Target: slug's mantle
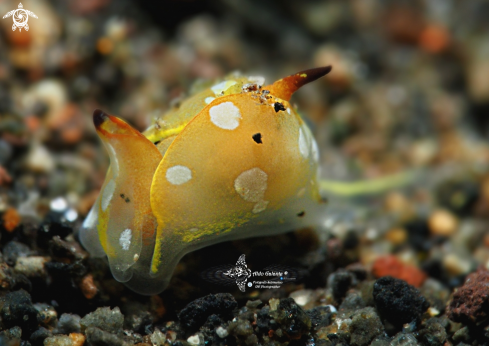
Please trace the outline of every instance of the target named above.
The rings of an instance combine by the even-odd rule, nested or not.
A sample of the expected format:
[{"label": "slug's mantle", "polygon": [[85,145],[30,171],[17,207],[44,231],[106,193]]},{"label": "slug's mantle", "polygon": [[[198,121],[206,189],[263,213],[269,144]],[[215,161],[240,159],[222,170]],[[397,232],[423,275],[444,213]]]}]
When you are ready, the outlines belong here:
[{"label": "slug's mantle", "polygon": [[290,96],[302,86],[323,76],[331,70],[330,66],[303,71],[262,87],[262,78],[252,77],[231,78],[202,91],[186,100],[159,119],[142,134],[120,119],[97,109],[93,115],[94,125],[110,156],[110,167],[98,198],[83,224],[80,235],[83,245],[95,256],[107,255],[114,278],[140,294],[156,294],[166,289],[177,262],[188,252],[223,241],[258,236],[271,235],[318,223],[322,208],[318,189],[317,172],[319,155],[317,145],[308,127],[289,103]]}]

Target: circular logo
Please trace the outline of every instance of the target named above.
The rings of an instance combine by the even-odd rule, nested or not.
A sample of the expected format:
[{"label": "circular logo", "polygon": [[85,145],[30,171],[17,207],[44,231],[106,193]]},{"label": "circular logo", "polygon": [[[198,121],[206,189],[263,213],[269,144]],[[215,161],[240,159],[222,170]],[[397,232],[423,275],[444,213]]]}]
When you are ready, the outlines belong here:
[{"label": "circular logo", "polygon": [[25,26],[27,24],[28,20],[28,16],[27,12],[23,9],[17,9],[14,13],[13,18],[14,24],[18,27],[20,28]]},{"label": "circular logo", "polygon": [[248,287],[252,287],[252,283],[250,282],[246,285],[248,285]]}]

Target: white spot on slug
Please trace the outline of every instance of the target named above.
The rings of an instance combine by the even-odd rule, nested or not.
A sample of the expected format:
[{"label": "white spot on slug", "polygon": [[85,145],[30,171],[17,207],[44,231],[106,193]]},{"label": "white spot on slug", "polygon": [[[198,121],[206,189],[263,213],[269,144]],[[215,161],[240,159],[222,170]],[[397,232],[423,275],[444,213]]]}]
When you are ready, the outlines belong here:
[{"label": "white spot on slug", "polygon": [[256,214],[257,213],[264,211],[269,203],[269,201],[265,201],[264,200],[260,201],[254,205],[252,212]]},{"label": "white spot on slug", "polygon": [[304,122],[303,125],[301,127],[303,130],[306,140],[307,143],[311,143],[311,142],[313,138],[312,134],[310,130],[306,124]]},{"label": "white spot on slug", "polygon": [[123,250],[128,250],[131,244],[132,234],[132,233],[131,229],[125,229],[121,234],[119,239],[119,243],[121,246]]},{"label": "white spot on slug", "polygon": [[298,142],[299,150],[301,154],[304,158],[307,158],[309,154],[309,149],[308,144],[306,140],[306,138],[304,134],[304,132],[301,127],[299,130],[299,135]]},{"label": "white spot on slug", "polygon": [[264,171],[259,168],[253,168],[242,173],[235,179],[234,186],[237,193],[246,201],[255,203],[252,213],[258,213],[266,209],[269,202],[264,200],[264,196],[267,188],[267,183],[268,175]]},{"label": "white spot on slug", "polygon": [[287,112],[290,116],[291,113],[290,108],[287,108]]},{"label": "white spot on slug", "polygon": [[225,102],[218,105],[214,106],[209,110],[210,118],[213,124],[223,129],[229,130],[233,130],[239,126],[239,120],[241,116],[239,108],[235,106],[232,102]]},{"label": "white spot on slug", "polygon": [[166,173],[166,178],[171,184],[175,185],[179,185],[183,184],[187,182],[192,178],[192,174],[190,169],[184,166],[180,165],[175,165],[177,166],[169,167]]},{"label": "white spot on slug", "polygon": [[245,171],[238,176],[235,180],[234,185],[236,191],[245,201],[252,202],[258,202],[264,198],[264,194],[267,188],[267,174],[259,168],[252,168],[252,169]]},{"label": "white spot on slug", "polygon": [[82,227],[82,228],[86,229],[95,227],[97,221],[97,215],[96,206],[95,206],[93,207],[92,207],[89,213],[83,222]]},{"label": "white spot on slug", "polygon": [[224,81],[215,85],[211,87],[211,89],[215,94],[217,96],[221,95],[228,89],[232,86],[236,84],[237,84],[237,82],[233,80],[227,80],[229,81]]},{"label": "white spot on slug", "polygon": [[197,232],[198,230],[198,228],[192,228],[188,230],[191,232]]},{"label": "white spot on slug", "polygon": [[112,166],[114,177],[118,177],[117,176],[119,172],[119,165],[115,150],[113,146],[107,143],[106,142],[107,149],[108,147],[110,160]]},{"label": "white spot on slug", "polygon": [[112,178],[106,185],[102,194],[101,206],[103,211],[106,211],[107,208],[110,203],[114,193],[116,185],[114,180]]},{"label": "white spot on slug", "polygon": [[208,97],[206,98],[205,98],[204,102],[207,104],[209,104],[214,100],[216,99],[213,97]]}]

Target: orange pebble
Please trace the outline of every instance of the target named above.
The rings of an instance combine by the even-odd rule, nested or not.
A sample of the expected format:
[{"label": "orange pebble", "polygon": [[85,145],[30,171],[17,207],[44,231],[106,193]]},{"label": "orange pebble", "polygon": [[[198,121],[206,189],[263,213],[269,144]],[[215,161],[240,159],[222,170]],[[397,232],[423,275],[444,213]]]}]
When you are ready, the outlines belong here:
[{"label": "orange pebble", "polygon": [[456,233],[458,225],[458,221],[456,217],[448,211],[444,210],[435,210],[429,218],[428,223],[431,233],[435,235],[446,236],[450,236]]},{"label": "orange pebble", "polygon": [[27,31],[22,31],[22,32],[15,30],[17,31],[6,30],[6,36],[8,41],[14,46],[18,48],[24,48],[29,46],[32,42],[32,35],[31,33]]},{"label": "orange pebble", "polygon": [[63,141],[67,143],[74,143],[78,142],[81,138],[83,134],[83,132],[78,128],[68,128],[63,131],[62,136]]},{"label": "orange pebble", "polygon": [[6,169],[1,166],[0,167],[0,186],[4,184],[2,183],[9,183],[13,180],[12,179],[8,173]]},{"label": "orange pebble", "polygon": [[416,287],[420,287],[428,276],[418,268],[414,266],[405,264],[401,262],[398,258],[392,255],[386,255],[388,256],[383,256],[376,259],[373,265],[372,270],[373,275],[377,278],[386,276],[390,276],[406,281],[407,283]]},{"label": "orange pebble", "polygon": [[441,26],[435,25],[428,25],[422,32],[419,39],[419,43],[422,48],[427,51],[432,53],[436,53],[440,52],[444,50],[448,47],[450,39],[449,34],[445,28]]},{"label": "orange pebble", "polygon": [[81,289],[84,296],[88,299],[92,299],[97,294],[98,290],[96,286],[93,281],[93,277],[91,274],[87,274],[82,280],[80,284],[80,289]]},{"label": "orange pebble", "polygon": [[40,119],[37,117],[33,115],[26,117],[24,121],[27,127],[30,131],[31,132],[35,132],[40,129],[41,124]]},{"label": "orange pebble", "polygon": [[160,318],[166,313],[166,309],[164,305],[163,301],[159,296],[155,295],[153,296],[151,296],[151,310],[155,312],[158,318]]},{"label": "orange pebble", "polygon": [[5,228],[8,232],[12,232],[19,224],[21,220],[19,213],[13,208],[8,208],[10,209],[7,209],[3,216],[3,223]]},{"label": "orange pebble", "polygon": [[407,240],[408,236],[406,230],[405,230],[401,228],[393,228],[386,233],[385,238],[390,242],[395,245],[399,245],[404,243]]},{"label": "orange pebble", "polygon": [[109,39],[105,37],[101,37],[97,42],[97,49],[101,54],[106,55],[112,52],[112,51],[114,47],[113,42]]},{"label": "orange pebble", "polygon": [[84,345],[85,341],[85,337],[83,334],[79,333],[70,333],[69,336],[72,340],[72,345],[75,346],[80,346]]}]

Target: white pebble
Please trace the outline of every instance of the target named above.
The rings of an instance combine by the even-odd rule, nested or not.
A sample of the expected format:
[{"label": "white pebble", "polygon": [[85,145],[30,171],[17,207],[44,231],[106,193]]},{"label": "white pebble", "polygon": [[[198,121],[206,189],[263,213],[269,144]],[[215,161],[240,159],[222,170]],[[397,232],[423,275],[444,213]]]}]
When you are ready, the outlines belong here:
[{"label": "white pebble", "polygon": [[337,313],[337,308],[336,310],[335,306],[331,305],[326,305],[326,307],[329,307],[331,312],[333,313]]},{"label": "white pebble", "polygon": [[15,272],[22,274],[28,277],[42,277],[46,275],[46,270],[44,264],[50,261],[50,257],[33,256],[28,257],[18,257],[15,264],[14,268]]},{"label": "white pebble", "polygon": [[44,339],[43,344],[45,346],[69,346],[73,345],[73,341],[69,336],[63,335],[54,335],[56,336],[51,336]]},{"label": "white pebble", "polygon": [[271,298],[269,301],[270,311],[274,311],[277,310],[278,306],[279,306],[280,300],[276,298]]},{"label": "white pebble", "polygon": [[42,172],[50,172],[56,167],[56,162],[53,156],[49,151],[49,150],[40,144],[36,143],[35,142],[26,158],[26,165],[30,170]]},{"label": "white pebble", "polygon": [[71,222],[75,221],[78,217],[78,213],[74,209],[70,208],[65,212],[64,217],[65,217],[67,221]]},{"label": "white pebble", "polygon": [[294,292],[290,294],[289,298],[293,298],[297,305],[303,307],[313,299],[313,291],[307,289],[303,289]]},{"label": "white pebble", "polygon": [[200,344],[200,340],[199,335],[195,334],[197,335],[190,336],[187,340],[187,342],[193,345],[198,345]]},{"label": "white pebble", "polygon": [[220,338],[224,338],[227,337],[229,333],[228,333],[227,329],[226,329],[221,326],[220,326],[216,329],[216,333]]},{"label": "white pebble", "polygon": [[151,335],[150,339],[153,344],[154,345],[163,346],[167,342],[166,337],[166,335],[159,330],[155,328],[155,331]]},{"label": "white pebble", "polygon": [[68,204],[65,198],[61,197],[58,197],[50,201],[50,209],[56,212],[62,212],[66,210],[68,206]]}]

